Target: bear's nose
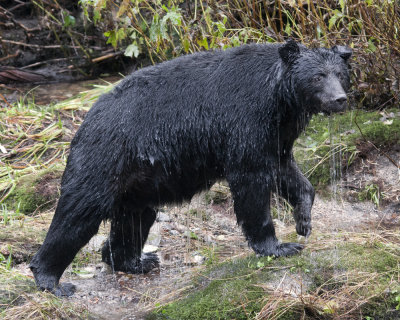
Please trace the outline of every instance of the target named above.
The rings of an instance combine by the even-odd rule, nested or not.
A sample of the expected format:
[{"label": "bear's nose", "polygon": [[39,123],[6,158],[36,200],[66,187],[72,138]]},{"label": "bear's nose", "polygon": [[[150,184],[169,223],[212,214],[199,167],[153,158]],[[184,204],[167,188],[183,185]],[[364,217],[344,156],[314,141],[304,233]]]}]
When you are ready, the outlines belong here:
[{"label": "bear's nose", "polygon": [[337,96],[336,101],[337,103],[342,104],[346,102],[347,100],[347,99],[346,95],[342,95],[338,97]]}]

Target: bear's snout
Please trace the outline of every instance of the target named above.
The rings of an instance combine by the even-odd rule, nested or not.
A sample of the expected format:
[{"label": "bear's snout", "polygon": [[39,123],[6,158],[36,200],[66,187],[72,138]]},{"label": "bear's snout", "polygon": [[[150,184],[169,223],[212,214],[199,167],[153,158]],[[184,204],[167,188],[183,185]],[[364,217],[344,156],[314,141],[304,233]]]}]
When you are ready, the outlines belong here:
[{"label": "bear's snout", "polygon": [[329,103],[332,105],[332,112],[338,112],[345,111],[347,108],[347,95],[345,94],[341,94],[337,96]]},{"label": "bear's snout", "polygon": [[324,85],[324,90],[321,101],[322,103],[322,111],[328,114],[345,111],[347,108],[347,95],[342,85],[339,80],[335,77],[330,76],[327,80]]}]

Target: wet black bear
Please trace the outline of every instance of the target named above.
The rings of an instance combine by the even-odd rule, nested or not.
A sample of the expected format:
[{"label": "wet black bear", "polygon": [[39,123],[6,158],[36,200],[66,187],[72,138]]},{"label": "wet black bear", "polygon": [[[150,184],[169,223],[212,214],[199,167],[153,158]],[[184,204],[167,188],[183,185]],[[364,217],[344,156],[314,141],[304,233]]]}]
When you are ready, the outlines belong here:
[{"label": "wet black bear", "polygon": [[117,270],[134,273],[148,272],[157,262],[156,257],[142,255],[142,249],[150,228],[156,219],[156,207],[162,204],[190,199],[196,192],[209,187],[217,180],[224,178],[228,181],[234,200],[234,210],[250,246],[260,255],[288,256],[299,252],[303,247],[296,243],[281,243],[277,240],[270,213],[270,192],[277,192],[293,205],[297,233],[307,237],[311,231],[311,211],[314,195],[313,187],[298,169],[292,154],[293,143],[307,124],[311,116],[318,112],[332,113],[345,110],[346,104],[346,92],[349,87],[348,61],[351,55],[351,49],[338,45],[330,49],[309,49],[291,40],[284,44],[253,44],[222,51],[196,53],[140,70],[129,76],[110,93],[103,95],[91,109],[71,144],[71,151],[62,180],[61,196],[52,222],[43,245],[33,259],[30,266],[38,286],[59,295],[71,295],[75,288],[70,284],[59,285],[59,279],[76,254],[98,230],[100,223],[106,219],[111,220],[111,233],[102,251],[103,260]]}]

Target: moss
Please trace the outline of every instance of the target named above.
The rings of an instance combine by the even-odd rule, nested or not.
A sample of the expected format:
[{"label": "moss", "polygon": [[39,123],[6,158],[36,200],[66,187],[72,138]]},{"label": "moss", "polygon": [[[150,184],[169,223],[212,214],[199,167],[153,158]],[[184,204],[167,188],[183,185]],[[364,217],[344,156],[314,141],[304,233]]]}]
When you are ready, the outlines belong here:
[{"label": "moss", "polygon": [[386,110],[387,120],[381,113],[377,112],[350,111],[343,114],[339,114],[329,117],[322,115],[315,115],[311,120],[303,135],[297,140],[294,150],[295,157],[302,170],[308,177],[314,186],[322,188],[331,183],[333,179],[339,179],[343,170],[351,164],[362,151],[364,144],[369,150],[374,147],[368,142],[371,142],[379,147],[386,147],[400,143],[400,116],[397,109]]},{"label": "moss", "polygon": [[398,303],[395,299],[397,296],[391,293],[386,293],[388,294],[381,295],[370,300],[365,304],[361,306],[360,311],[360,315],[365,319],[376,319],[374,320],[383,319],[400,319],[400,310],[396,308]]},{"label": "moss", "polygon": [[8,210],[12,210],[28,214],[34,213],[37,209],[44,210],[48,208],[54,204],[59,195],[59,184],[63,169],[62,165],[50,168],[20,177],[17,181],[14,189],[5,200],[4,203]]},{"label": "moss", "polygon": [[254,285],[258,282],[258,278],[257,271],[264,266],[270,264],[269,258],[257,258],[252,256],[247,258],[234,260],[214,265],[201,274],[194,280],[194,284],[197,291],[188,295],[185,299],[169,304],[157,310],[148,316],[148,319],[245,319],[252,318],[259,312],[262,306],[262,302],[265,295],[263,289]]},{"label": "moss", "polygon": [[[263,290],[253,286],[244,280],[238,280],[236,281],[212,281],[206,289],[198,293],[192,295],[183,301],[179,303],[168,305],[161,310],[155,319],[208,319],[247,319],[255,316],[256,312],[260,310],[261,306],[261,299],[263,295]],[[217,295],[220,298],[216,299]]]},{"label": "moss", "polygon": [[343,245],[341,250],[346,253],[346,259],[342,259],[342,264],[348,269],[357,269],[362,270],[368,272],[376,272],[384,274],[390,271],[395,269],[400,262],[400,250],[398,250],[397,254],[393,254],[385,249],[385,248],[379,241],[370,245],[349,244]]}]

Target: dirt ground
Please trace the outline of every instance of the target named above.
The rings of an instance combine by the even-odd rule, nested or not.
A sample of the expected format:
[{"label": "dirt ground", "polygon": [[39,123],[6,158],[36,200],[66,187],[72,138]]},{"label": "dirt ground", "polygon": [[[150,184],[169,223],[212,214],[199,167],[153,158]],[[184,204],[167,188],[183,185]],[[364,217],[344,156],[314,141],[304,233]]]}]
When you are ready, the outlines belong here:
[{"label": "dirt ground", "polygon": [[[150,310],[182,296],[184,292],[190,292],[192,277],[206,266],[208,262],[218,256],[219,261],[235,257],[248,255],[253,253],[248,247],[234,216],[232,201],[226,186],[220,184],[213,187],[214,193],[228,199],[219,203],[206,204],[210,197],[204,193],[195,196],[190,203],[177,207],[165,207],[160,210],[157,221],[152,229],[144,251],[156,253],[160,260],[160,267],[145,275],[132,275],[119,272],[113,273],[108,266],[102,263],[98,253],[107,235],[108,225],[102,226],[100,233],[83,249],[83,253],[88,260],[82,267],[69,267],[61,281],[69,281],[76,285],[77,291],[69,300],[75,303],[84,305],[97,319],[141,319]],[[400,225],[400,171],[383,155],[371,153],[369,158],[362,159],[350,170],[338,187],[339,192],[331,199],[316,197],[312,212],[314,233],[332,233],[350,231],[366,231],[381,226],[390,227]],[[355,190],[360,190],[366,185],[373,182],[381,186],[382,204],[378,207],[370,201],[362,202],[355,198]],[[283,210],[277,210],[278,219],[274,219],[278,236],[282,239],[294,234],[293,219]],[[391,159],[400,162],[400,152],[394,149],[390,154]],[[22,264],[18,266],[23,273],[30,274],[27,264]],[[215,197],[217,203],[221,198]]]}]

